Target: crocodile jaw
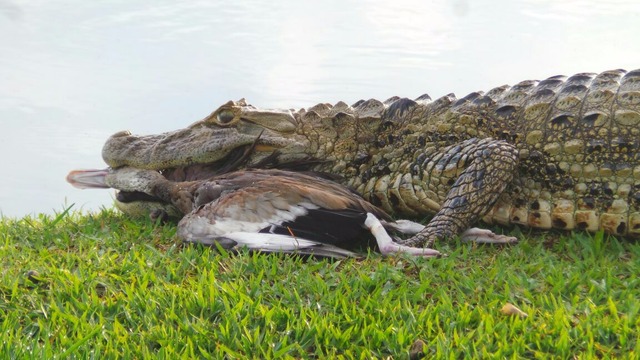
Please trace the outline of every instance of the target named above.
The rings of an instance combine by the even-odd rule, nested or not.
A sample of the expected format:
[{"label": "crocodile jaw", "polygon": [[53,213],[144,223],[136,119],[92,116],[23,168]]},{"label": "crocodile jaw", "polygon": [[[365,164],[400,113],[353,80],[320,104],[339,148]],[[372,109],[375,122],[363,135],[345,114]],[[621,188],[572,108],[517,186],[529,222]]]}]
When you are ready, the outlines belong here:
[{"label": "crocodile jaw", "polygon": [[[155,135],[137,136],[125,131],[114,134],[106,142],[102,150],[103,159],[112,168],[105,170],[74,170],[67,177],[67,181],[77,188],[113,188],[117,190],[115,202],[118,208],[130,215],[144,215],[160,208],[171,216],[177,216],[181,211],[159,199],[140,199],[131,193],[148,193],[147,188],[140,183],[151,174],[154,179],[161,178],[177,182],[204,179],[242,167],[274,167],[299,164],[309,159],[309,139],[296,133],[298,123],[290,110],[270,110],[258,109],[241,101],[226,103],[208,116],[184,129]],[[126,178],[122,176],[124,168],[139,169],[141,173]],[[121,175],[113,176],[114,171]]]},{"label": "crocodile jaw", "polygon": [[103,148],[102,155],[106,163],[113,168],[128,166],[142,169],[163,170],[188,166],[194,164],[209,164],[223,160],[235,150],[251,147],[251,153],[247,156],[244,166],[250,166],[277,152],[282,162],[299,160],[306,157],[307,144],[304,138],[296,134],[297,122],[290,110],[261,110],[247,104],[242,98],[237,102],[230,101],[220,107],[204,119],[193,124],[187,128],[155,135],[139,136],[133,135],[127,131],[116,133],[107,140]]},{"label": "crocodile jaw", "polygon": [[[161,170],[194,164],[211,163],[222,159],[234,149],[244,146],[248,146],[254,143],[259,135],[249,135],[240,133],[232,129],[220,129],[204,127],[188,128],[156,135],[137,136],[126,132],[116,133],[107,140],[103,148],[102,155],[106,163],[113,168],[128,166],[144,169]],[[277,147],[273,143],[271,147]]]}]

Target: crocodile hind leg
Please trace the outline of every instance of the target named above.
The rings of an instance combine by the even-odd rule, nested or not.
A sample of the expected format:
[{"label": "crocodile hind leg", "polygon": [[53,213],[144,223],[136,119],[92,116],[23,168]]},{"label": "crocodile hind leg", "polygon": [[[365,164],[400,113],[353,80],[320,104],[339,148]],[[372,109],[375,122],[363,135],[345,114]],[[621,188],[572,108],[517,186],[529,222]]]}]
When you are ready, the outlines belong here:
[{"label": "crocodile hind leg", "polygon": [[432,157],[424,169],[449,169],[453,167],[457,167],[462,169],[446,196],[440,209],[424,229],[415,235],[401,242],[401,244],[412,247],[421,246],[430,248],[436,240],[450,238],[457,235],[462,235],[463,239],[481,242],[514,242],[516,238],[493,234],[487,230],[469,228],[490,210],[507,186],[512,180],[517,167],[518,151],[513,145],[501,140],[472,138],[454,146],[449,147],[441,154]]}]

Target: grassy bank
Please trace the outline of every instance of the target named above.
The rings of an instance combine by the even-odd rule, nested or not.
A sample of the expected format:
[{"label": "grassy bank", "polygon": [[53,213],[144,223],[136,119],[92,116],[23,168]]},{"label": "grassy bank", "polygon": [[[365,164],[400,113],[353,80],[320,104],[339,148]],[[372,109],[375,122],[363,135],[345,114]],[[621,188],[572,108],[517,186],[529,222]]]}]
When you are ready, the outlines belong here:
[{"label": "grassy bank", "polygon": [[[526,235],[520,244],[507,247],[480,246],[464,243],[438,244],[450,256],[436,260],[386,258],[373,254],[362,260],[306,260],[291,256],[251,254],[227,255],[200,246],[183,246],[174,239],[175,227],[128,219],[108,209],[93,215],[65,214],[18,219],[3,219],[0,225],[0,325],[1,329],[0,358],[142,358],[146,357],[263,358],[288,357],[407,358],[413,341],[423,339],[426,355],[453,358],[495,357],[500,358],[545,357],[571,358],[640,357],[639,333],[640,320],[640,244],[599,236]],[[507,303],[514,304],[530,316],[524,317],[505,315],[500,310]]]}]

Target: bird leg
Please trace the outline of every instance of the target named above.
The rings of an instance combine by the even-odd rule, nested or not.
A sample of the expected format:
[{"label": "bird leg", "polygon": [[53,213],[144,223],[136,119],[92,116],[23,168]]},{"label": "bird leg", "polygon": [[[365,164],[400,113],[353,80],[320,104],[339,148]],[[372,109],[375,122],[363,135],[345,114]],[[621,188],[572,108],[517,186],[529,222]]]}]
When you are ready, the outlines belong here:
[{"label": "bird leg", "polygon": [[384,228],[388,230],[396,231],[406,235],[414,235],[424,230],[425,226],[419,223],[403,219],[398,220],[390,222],[382,220],[380,221]]},{"label": "bird leg", "polygon": [[411,247],[399,244],[393,241],[378,218],[374,215],[370,213],[367,213],[367,217],[364,224],[367,229],[372,233],[376,240],[381,253],[384,255],[388,255],[396,253],[404,253],[415,256],[432,257],[436,257],[441,255],[441,253],[435,249]]}]

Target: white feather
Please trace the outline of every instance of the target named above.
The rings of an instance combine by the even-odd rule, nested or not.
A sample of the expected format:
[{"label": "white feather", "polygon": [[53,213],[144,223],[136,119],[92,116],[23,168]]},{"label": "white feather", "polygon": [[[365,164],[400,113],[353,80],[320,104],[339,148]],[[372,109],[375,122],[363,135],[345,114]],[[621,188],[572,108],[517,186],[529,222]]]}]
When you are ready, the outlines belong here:
[{"label": "white feather", "polygon": [[246,247],[250,249],[270,251],[294,251],[323,245],[322,243],[293,237],[287,235],[264,233],[240,232],[233,232],[224,235],[224,237],[235,241],[239,243],[238,247]]},{"label": "white feather", "polygon": [[192,213],[185,216],[180,222],[178,226],[178,235],[187,241],[191,242],[199,240],[210,239],[237,232],[257,233],[261,230],[274,225],[279,225],[288,221],[293,221],[298,217],[308,215],[308,209],[318,208],[314,204],[308,203],[302,203],[298,206],[290,206],[288,210],[276,210],[267,218],[261,218],[257,216],[246,216],[251,212],[246,210],[243,214],[244,220],[234,219],[229,217],[217,218],[212,221],[208,218],[197,213]]}]

